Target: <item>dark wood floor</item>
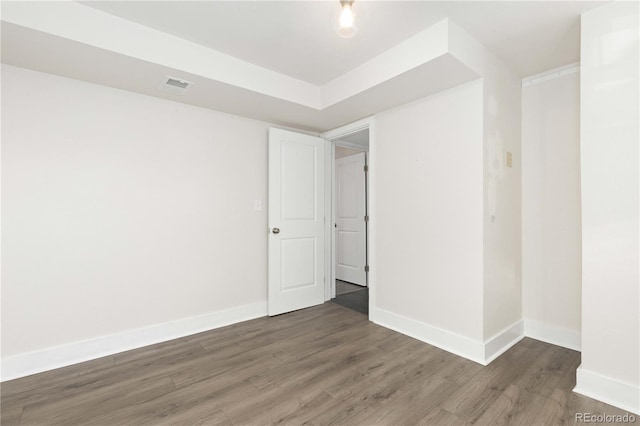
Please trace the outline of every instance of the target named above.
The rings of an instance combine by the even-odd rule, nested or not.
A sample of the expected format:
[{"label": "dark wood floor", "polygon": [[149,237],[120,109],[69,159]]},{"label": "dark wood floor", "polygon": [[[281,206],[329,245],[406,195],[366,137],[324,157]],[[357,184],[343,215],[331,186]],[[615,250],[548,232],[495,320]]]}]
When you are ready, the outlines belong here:
[{"label": "dark wood floor", "polygon": [[336,280],[336,297],[331,301],[333,302],[366,315],[368,315],[369,309],[369,301],[368,288],[361,286],[338,280]]},{"label": "dark wood floor", "polygon": [[285,424],[396,425],[519,424],[534,425],[573,424],[576,412],[623,414],[621,410],[573,393],[575,372],[580,360],[577,352],[526,338],[491,364],[485,367],[368,322],[366,316],[332,303],[327,304],[272,318],[262,318],[156,345],[8,382],[1,384],[2,425],[100,425]]},{"label": "dark wood floor", "polygon": [[336,279],[335,283],[336,285],[336,296],[338,296],[354,292],[360,291],[366,288],[366,286],[362,286],[343,281]]},{"label": "dark wood floor", "polygon": [[336,296],[332,301],[333,302],[360,313],[368,316],[369,308],[369,297],[368,288],[365,287],[358,291],[348,293]]}]

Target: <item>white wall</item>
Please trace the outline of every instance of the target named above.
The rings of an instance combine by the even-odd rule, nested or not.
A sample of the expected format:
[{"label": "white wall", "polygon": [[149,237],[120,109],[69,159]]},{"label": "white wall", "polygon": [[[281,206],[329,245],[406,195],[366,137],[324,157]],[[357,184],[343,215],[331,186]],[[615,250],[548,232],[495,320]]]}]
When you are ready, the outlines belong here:
[{"label": "white wall", "polygon": [[375,257],[372,261],[372,272],[375,276],[377,309],[475,340],[482,340],[482,175],[482,81],[473,82],[375,116],[375,137],[372,157],[375,180],[373,214],[375,214]]},{"label": "white wall", "polygon": [[[453,56],[479,75],[479,80],[386,113],[376,115],[374,141],[371,151],[373,189],[372,234],[375,244],[372,268],[375,307],[371,316],[375,321],[482,363],[488,363],[522,337],[521,252],[520,118],[521,91],[519,78],[500,61],[454,23],[449,24],[449,49]],[[512,167],[506,167],[506,152],[512,153]]]},{"label": "white wall", "polygon": [[582,14],[581,53],[581,157],[582,225],[582,364],[578,372],[577,391],[640,413],[640,313],[639,238],[639,112],[639,6],[637,2],[614,2]]},{"label": "white wall", "polygon": [[[490,56],[485,79],[483,104],[484,108],[484,208],[483,212],[484,248],[484,339],[488,340],[508,329],[517,325],[522,318],[521,249],[521,95],[520,81],[509,69]],[[512,163],[511,168],[507,164],[507,153],[511,153]],[[513,330],[518,335],[521,330]]]},{"label": "white wall", "polygon": [[[499,346],[515,343],[509,334],[516,339],[521,332],[522,305],[521,284],[521,218],[520,143],[521,134],[520,121],[521,95],[520,80],[516,74],[484,47],[454,23],[449,24],[450,50],[456,57],[483,78],[483,190],[484,194],[483,213],[483,320],[483,334],[485,342],[501,335],[506,338]],[[512,152],[512,168],[506,167],[506,152]]]},{"label": "white wall", "polygon": [[266,208],[259,212],[253,211],[253,200],[260,199],[267,204],[267,123],[260,122],[177,103],[4,65],[2,69],[2,358],[92,338],[244,306],[266,306],[267,249]]},{"label": "white wall", "polygon": [[522,263],[523,315],[531,336],[546,341],[578,349],[580,344],[581,316],[581,217],[580,192],[580,73],[573,73],[522,88]]}]

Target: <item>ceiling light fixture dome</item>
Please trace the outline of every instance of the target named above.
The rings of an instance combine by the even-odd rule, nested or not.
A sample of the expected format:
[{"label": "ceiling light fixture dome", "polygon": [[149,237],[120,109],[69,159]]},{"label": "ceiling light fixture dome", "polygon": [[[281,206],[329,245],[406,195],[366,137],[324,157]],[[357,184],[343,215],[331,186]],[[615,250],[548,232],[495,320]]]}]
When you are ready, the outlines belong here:
[{"label": "ceiling light fixture dome", "polygon": [[340,0],[341,5],[342,9],[339,20],[339,26],[337,30],[338,35],[343,38],[350,38],[354,36],[357,32],[357,27],[354,26],[354,21],[353,4],[354,0]]}]

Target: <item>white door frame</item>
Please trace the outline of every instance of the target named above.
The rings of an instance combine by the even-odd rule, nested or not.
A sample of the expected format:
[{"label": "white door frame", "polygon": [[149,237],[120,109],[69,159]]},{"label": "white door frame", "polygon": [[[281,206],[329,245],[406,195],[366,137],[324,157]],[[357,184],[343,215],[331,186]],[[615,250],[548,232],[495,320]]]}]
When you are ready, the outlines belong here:
[{"label": "white door frame", "polygon": [[369,172],[367,178],[367,213],[369,220],[367,227],[367,263],[370,268],[367,277],[367,286],[369,290],[369,318],[371,318],[376,299],[375,282],[372,271],[375,267],[374,256],[374,230],[375,217],[372,210],[374,195],[374,187],[375,183],[374,176],[375,172],[374,161],[375,157],[374,128],[374,117],[368,117],[323,133],[319,135],[330,142],[327,144],[326,167],[326,185],[327,191],[325,196],[326,204],[326,217],[331,219],[326,221],[325,232],[325,278],[325,300],[329,300],[335,297],[335,251],[334,224],[336,219],[334,190],[335,178],[335,145],[363,150],[363,147],[343,142],[339,142],[335,140],[362,130],[369,129],[369,147],[367,151],[367,163],[369,167]]}]

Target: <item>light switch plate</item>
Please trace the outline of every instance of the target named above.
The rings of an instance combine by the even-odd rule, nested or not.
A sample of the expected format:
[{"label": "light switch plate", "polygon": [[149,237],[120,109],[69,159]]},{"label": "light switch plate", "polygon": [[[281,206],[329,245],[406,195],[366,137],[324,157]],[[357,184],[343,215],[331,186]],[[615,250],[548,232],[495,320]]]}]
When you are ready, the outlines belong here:
[{"label": "light switch plate", "polygon": [[261,211],[262,209],[262,204],[261,200],[254,200],[254,210],[257,211]]},{"label": "light switch plate", "polygon": [[510,168],[512,168],[512,154],[511,152],[507,152],[506,155],[506,166]]}]

